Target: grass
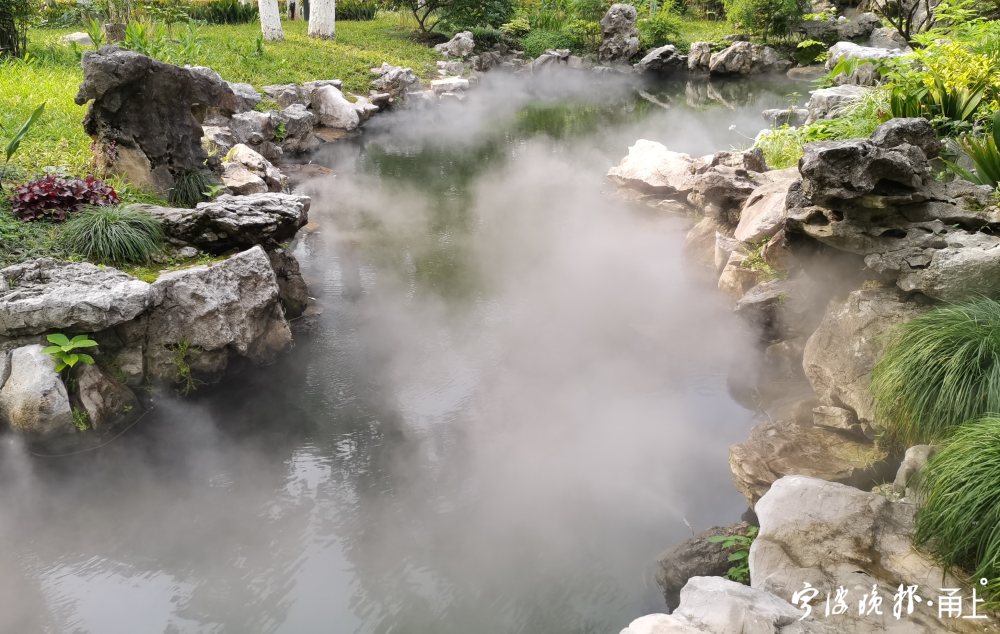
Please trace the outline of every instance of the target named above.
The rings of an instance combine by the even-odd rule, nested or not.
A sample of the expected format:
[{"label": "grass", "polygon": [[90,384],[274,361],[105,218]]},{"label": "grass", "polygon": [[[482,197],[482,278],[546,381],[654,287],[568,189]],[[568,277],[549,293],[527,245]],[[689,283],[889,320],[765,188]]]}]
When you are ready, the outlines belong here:
[{"label": "grass", "polygon": [[146,212],[121,206],[91,208],[73,214],[59,230],[60,238],[69,251],[90,261],[115,264],[128,263],[148,263],[161,248],[162,230],[159,222]]},{"label": "grass", "polygon": [[[915,542],[931,549],[945,565],[974,572],[973,579],[977,586],[979,579],[990,579],[984,594],[988,601],[985,608],[993,610],[1000,606],[1000,489],[1000,417],[987,417],[966,425],[956,431],[920,473],[918,486],[920,507],[917,517]],[[979,588],[980,597],[984,596],[983,589]]]},{"label": "grass", "polygon": [[965,303],[938,307],[896,328],[882,356],[874,367],[871,388],[876,401],[877,417],[890,440],[905,446],[940,441],[962,424],[1000,411],[1000,302],[984,298]]}]

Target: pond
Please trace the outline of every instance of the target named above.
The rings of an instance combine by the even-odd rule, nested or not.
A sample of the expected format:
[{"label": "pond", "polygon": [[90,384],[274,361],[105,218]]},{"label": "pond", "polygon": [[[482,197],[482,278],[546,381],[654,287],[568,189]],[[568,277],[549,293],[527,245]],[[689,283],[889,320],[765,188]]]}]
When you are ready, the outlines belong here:
[{"label": "pond", "polygon": [[635,85],[626,79],[556,74],[528,80],[491,77],[464,103],[377,117],[360,137],[324,146],[312,160],[335,171],[303,186],[314,198],[308,235],[294,246],[321,311],[298,336],[296,348],[273,367],[234,378],[187,401],[164,399],[133,430],[104,448],[69,457],[37,457],[11,437],[0,439],[0,596],[5,597],[0,632],[389,633],[616,632],[637,616],[665,609],[652,572],[657,552],[707,526],[736,521],[746,504],[730,483],[726,448],[745,437],[754,415],[729,397],[726,375],[753,347],[716,291],[688,271],[680,250],[689,221],[633,205],[614,195],[603,175],[638,137],[658,140],[677,150],[700,154],[742,145],[763,125],[760,110],[787,105],[806,86],[780,81]]}]

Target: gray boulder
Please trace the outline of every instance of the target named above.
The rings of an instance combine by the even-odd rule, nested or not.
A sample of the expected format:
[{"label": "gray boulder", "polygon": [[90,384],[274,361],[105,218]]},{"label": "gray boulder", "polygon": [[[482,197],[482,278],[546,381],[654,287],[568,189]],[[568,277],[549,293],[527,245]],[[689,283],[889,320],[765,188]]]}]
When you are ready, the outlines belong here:
[{"label": "gray boulder", "polygon": [[309,303],[309,291],[300,270],[298,260],[290,253],[281,247],[268,253],[269,260],[274,271],[279,290],[279,298],[287,318],[291,319],[303,315]]},{"label": "gray boulder", "polygon": [[690,579],[697,576],[724,576],[732,565],[728,558],[730,552],[720,544],[709,541],[713,537],[721,536],[744,535],[751,526],[744,521],[730,526],[710,528],[676,545],[660,554],[657,558],[656,580],[663,592],[667,605],[674,608],[678,606],[681,590]]},{"label": "gray boulder", "polygon": [[671,151],[658,142],[639,139],[629,149],[629,153],[619,164],[608,171],[608,178],[620,186],[631,188],[646,193],[685,198],[692,188],[694,172],[694,160],[690,155]]},{"label": "gray boulder", "polygon": [[688,58],[688,70],[694,72],[708,72],[712,55],[711,44],[707,42],[701,41],[692,43],[689,49]]},{"label": "gray boulder", "polygon": [[295,154],[308,152],[319,146],[321,142],[314,134],[313,130],[317,122],[317,116],[304,105],[299,103],[292,103],[276,114],[279,123],[284,125],[285,137],[278,140],[283,151]]},{"label": "gray boulder", "polygon": [[263,143],[273,141],[277,122],[271,113],[248,111],[231,116],[230,129],[236,143],[241,143],[256,147]]},{"label": "gray boulder", "polygon": [[44,353],[41,345],[30,345],[14,349],[9,355],[9,373],[0,390],[0,417],[12,430],[25,434],[42,437],[73,431],[73,416],[67,391],[60,377],[55,371],[55,363],[51,356]]},{"label": "gray boulder", "polygon": [[608,10],[600,22],[603,39],[598,51],[599,58],[602,62],[613,63],[626,62],[638,53],[640,45],[638,28],[636,28],[637,12],[634,6],[626,4],[613,4]]},{"label": "gray boulder", "polygon": [[446,57],[465,59],[472,55],[475,47],[475,44],[472,32],[468,31],[464,31],[456,34],[448,42],[436,45],[434,50]]},{"label": "gray boulder", "polygon": [[549,49],[530,63],[530,68],[532,72],[536,72],[545,70],[555,66],[569,66],[569,61],[572,56],[570,49]]},{"label": "gray boulder", "polygon": [[897,49],[907,53],[910,49],[907,40],[894,28],[890,27],[880,27],[875,29],[871,33],[868,43],[869,47],[887,49]]},{"label": "gray boulder", "polygon": [[749,42],[737,42],[723,50],[712,54],[709,65],[709,72],[714,75],[749,75],[753,69],[753,45]]},{"label": "gray boulder", "polygon": [[942,144],[938,139],[936,131],[929,121],[921,117],[915,118],[894,118],[878,126],[871,136],[872,143],[881,148],[891,148],[906,144],[914,145],[919,148],[927,158],[936,158],[942,148]]},{"label": "gray boulder", "polygon": [[317,116],[321,125],[333,128],[347,130],[353,130],[357,128],[360,122],[360,117],[352,103],[347,100],[339,89],[331,85],[326,85],[313,91],[311,99],[312,110]]},{"label": "gray boulder", "polygon": [[848,20],[838,23],[837,28],[838,37],[843,40],[850,40],[867,39],[874,30],[881,26],[881,19],[873,13],[862,13]]},{"label": "gray boulder", "polygon": [[402,99],[408,92],[419,87],[419,80],[411,69],[394,66],[388,63],[384,63],[379,67],[370,69],[376,77],[371,83],[371,88],[377,92],[390,94],[394,100]]},{"label": "gray boulder", "polygon": [[81,47],[89,47],[95,45],[92,39],[86,32],[73,32],[59,38],[59,42],[67,44],[75,44]]},{"label": "gray boulder", "polygon": [[885,148],[866,140],[812,143],[805,146],[799,169],[803,179],[803,190],[815,204],[828,205],[859,199],[866,196],[900,196],[915,192],[922,187],[929,176],[929,165],[926,157],[919,147],[908,144]]},{"label": "gray boulder", "polygon": [[780,108],[778,109],[767,109],[762,112],[763,118],[771,125],[775,127],[786,125],[793,127],[797,127],[804,125],[809,115],[809,111],[804,108]]},{"label": "gray boulder", "polygon": [[821,119],[829,119],[836,115],[839,109],[846,104],[862,97],[868,89],[858,85],[842,85],[829,88],[813,90],[806,106],[808,113],[807,123],[811,123]]},{"label": "gray boulder", "polygon": [[236,97],[236,112],[242,112],[251,111],[261,102],[262,96],[254,89],[252,85],[245,83],[240,83],[226,82]]},{"label": "gray boulder", "polygon": [[72,371],[76,384],[77,399],[82,410],[87,415],[91,429],[103,430],[131,414],[138,412],[139,402],[132,390],[95,365],[79,365]]},{"label": "gray boulder", "polygon": [[258,246],[217,263],[164,274],[152,284],[153,306],[146,317],[146,344],[145,348],[147,375],[150,379],[183,384],[189,375],[193,380],[210,382],[219,379],[229,363],[238,358],[257,365],[269,363],[291,343],[290,331],[279,302],[279,288],[267,254]]},{"label": "gray boulder", "polygon": [[634,66],[642,72],[649,72],[661,74],[672,74],[687,67],[687,57],[678,53],[676,47],[672,45],[666,45],[651,50]]},{"label": "gray boulder", "polygon": [[113,268],[100,267],[87,263],[68,263],[42,258],[0,269],[0,338],[39,334],[54,331],[96,332],[131,320],[148,308],[151,302],[149,285]]},{"label": "gray boulder", "polygon": [[264,86],[262,90],[265,94],[276,102],[283,108],[287,108],[292,105],[296,104],[306,106],[309,104],[309,97],[300,85],[292,84],[282,84],[280,85],[274,85]]},{"label": "gray boulder", "polygon": [[224,156],[237,142],[231,130],[228,126],[214,126],[204,125],[203,132],[202,144],[208,154],[218,156]]},{"label": "gray boulder", "polygon": [[[255,177],[264,185],[264,191],[281,192],[287,187],[288,179],[273,164],[245,144],[238,144],[227,153],[223,162],[223,184],[232,189],[231,183],[227,181],[227,174],[235,170],[246,172]],[[236,191],[232,193],[243,194],[264,193],[259,191]]]},{"label": "gray boulder", "polygon": [[768,181],[751,192],[741,211],[739,221],[734,233],[735,239],[749,243],[755,243],[773,236],[783,227],[786,215],[785,206],[789,186],[799,178],[798,170],[794,168],[787,169],[767,173]]},{"label": "gray boulder", "polygon": [[295,233],[308,222],[309,197],[278,193],[262,193],[253,195],[241,196],[222,195],[212,202],[200,203],[194,210],[141,205],[134,206],[148,212],[161,221],[166,236],[176,242],[193,245],[208,252],[223,253],[234,248],[249,248],[259,244],[271,248],[294,237]]}]

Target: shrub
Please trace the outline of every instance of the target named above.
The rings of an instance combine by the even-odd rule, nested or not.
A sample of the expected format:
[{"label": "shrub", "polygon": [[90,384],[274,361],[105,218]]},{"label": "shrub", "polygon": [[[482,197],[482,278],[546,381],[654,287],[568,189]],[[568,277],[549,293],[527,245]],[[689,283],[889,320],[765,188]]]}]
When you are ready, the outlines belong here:
[{"label": "shrub", "polygon": [[86,335],[77,335],[70,339],[64,333],[53,333],[45,338],[54,345],[44,348],[42,352],[52,357],[56,362],[55,372],[61,372],[65,369],[74,367],[78,363],[92,366],[95,362],[91,355],[78,351],[83,348],[89,348],[98,346],[97,342],[91,339]]},{"label": "shrub", "polygon": [[443,7],[442,18],[455,25],[465,28],[476,26],[485,26],[497,28],[510,20],[514,14],[513,0],[451,0]]},{"label": "shrub", "polygon": [[161,248],[162,230],[159,222],[148,213],[126,207],[114,206],[110,207],[94,207],[75,214],[63,227],[61,233],[62,242],[68,250],[89,260],[114,264],[135,264],[146,263]]},{"label": "shrub", "polygon": [[1000,302],[983,298],[966,303],[938,307],[898,327],[873,371],[871,387],[876,401],[876,413],[889,438],[905,446],[941,440],[962,423],[1000,411]]},{"label": "shrub", "polygon": [[954,164],[948,164],[952,169],[958,172],[960,176],[972,182],[997,188],[1000,183],[1000,110],[993,117],[991,134],[979,136],[965,136],[959,140],[959,145],[973,163],[976,171],[972,173]]},{"label": "shrub", "polygon": [[580,19],[588,21],[598,22],[603,18],[612,3],[607,0],[574,0],[572,7],[574,14]]},{"label": "shrub", "polygon": [[647,49],[678,42],[681,36],[681,24],[679,18],[666,10],[661,10],[651,17],[638,20],[637,25],[642,46]]},{"label": "shrub", "polygon": [[[204,4],[193,4],[186,10],[191,19],[199,20],[211,24],[240,24],[256,22],[258,18],[258,7],[256,3],[241,4],[238,0],[213,0]],[[347,3],[339,3],[337,7],[338,18],[350,19],[342,17],[342,5]]]},{"label": "shrub", "polygon": [[782,169],[796,165],[803,154],[804,139],[802,130],[785,125],[775,129],[763,131],[756,140],[755,146],[763,152],[767,165],[773,169]]},{"label": "shrub", "polygon": [[552,31],[537,29],[532,31],[522,39],[522,48],[526,56],[533,58],[538,56],[550,49],[569,49],[573,48],[573,38],[563,31]]},{"label": "shrub", "polygon": [[599,47],[601,40],[601,29],[598,22],[579,20],[571,20],[564,28],[564,32],[568,37],[572,43],[571,49],[579,51],[595,52]]},{"label": "shrub", "polygon": [[498,28],[487,26],[477,26],[469,29],[472,34],[477,49],[484,50],[490,49],[495,45],[506,39],[504,33]]},{"label": "shrub", "polygon": [[83,179],[53,175],[48,175],[43,178],[22,185],[15,189],[11,198],[12,212],[18,218],[28,221],[39,219],[47,219],[57,221],[65,220],[67,215],[85,206],[99,206],[117,204],[120,200],[114,189],[95,177],[89,176]]},{"label": "shrub", "polygon": [[818,61],[821,55],[827,51],[827,45],[823,42],[810,39],[806,39],[798,43],[793,54],[794,59],[801,65],[809,65]]},{"label": "shrub", "polygon": [[368,21],[375,19],[379,7],[378,3],[373,0],[342,0],[336,4],[336,19],[343,20]]},{"label": "shrub", "polygon": [[0,0],[0,58],[7,56],[18,58],[23,58],[27,50],[27,31],[29,23],[34,17],[34,4],[29,0]]},{"label": "shrub", "polygon": [[944,564],[974,572],[974,579],[993,579],[987,591],[987,598],[995,601],[998,595],[997,580],[1000,575],[1000,477],[1000,418],[987,417],[968,424],[957,430],[919,474],[918,495],[920,505],[917,516],[915,542],[933,550]]},{"label": "shrub", "polygon": [[788,34],[791,28],[801,20],[804,10],[802,0],[723,0],[726,13],[729,19],[741,27],[755,34],[759,34],[766,43],[771,36],[784,36]]},{"label": "shrub", "polygon": [[506,23],[500,27],[501,32],[514,38],[521,38],[531,31],[531,26],[528,20],[522,17],[518,17]]}]

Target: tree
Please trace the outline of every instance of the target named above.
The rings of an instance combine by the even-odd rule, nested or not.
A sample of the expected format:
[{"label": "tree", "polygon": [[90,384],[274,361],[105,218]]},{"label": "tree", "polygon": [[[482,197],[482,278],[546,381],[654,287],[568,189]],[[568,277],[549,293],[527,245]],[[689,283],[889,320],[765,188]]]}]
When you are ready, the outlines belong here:
[{"label": "tree", "polygon": [[283,32],[280,17],[280,11],[277,0],[258,0],[259,15],[264,39],[270,41],[279,41],[283,40]]},{"label": "tree", "polygon": [[394,5],[411,12],[416,20],[421,31],[428,34],[443,20],[457,27],[463,28],[477,26],[492,26],[497,27],[510,20],[514,13],[513,2],[509,0],[398,0]]},{"label": "tree", "polygon": [[870,5],[871,10],[890,24],[906,41],[911,42],[914,35],[927,30],[933,25],[933,10],[930,0],[871,0]]},{"label": "tree", "polygon": [[742,28],[760,35],[766,43],[769,37],[787,35],[790,29],[801,20],[805,8],[803,0],[723,0],[727,17]]},{"label": "tree", "polygon": [[335,36],[335,0],[314,0],[310,3],[308,29],[308,35],[311,37],[316,37],[324,39],[333,39]]}]

